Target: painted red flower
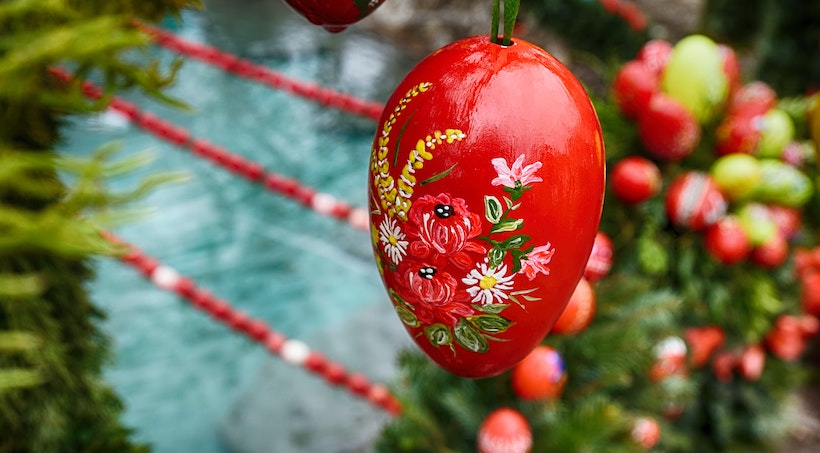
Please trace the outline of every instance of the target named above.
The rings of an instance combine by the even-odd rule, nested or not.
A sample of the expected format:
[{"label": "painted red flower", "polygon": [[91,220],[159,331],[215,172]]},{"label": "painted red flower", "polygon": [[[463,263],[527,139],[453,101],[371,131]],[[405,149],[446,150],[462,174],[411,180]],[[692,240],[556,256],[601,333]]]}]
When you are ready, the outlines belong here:
[{"label": "painted red flower", "polygon": [[442,322],[450,326],[454,326],[460,317],[471,316],[474,312],[467,299],[466,294],[463,290],[459,291],[457,280],[448,273],[439,270],[425,262],[410,262],[404,269],[402,273],[402,290],[400,296],[414,307],[414,313],[423,324],[430,324],[436,322]]},{"label": "painted red flower", "polygon": [[447,193],[443,193],[436,196],[424,195],[414,202],[409,214],[408,234],[419,239],[410,244],[410,254],[420,258],[432,257],[438,263],[452,262],[461,269],[473,268],[475,260],[469,257],[466,252],[486,253],[486,249],[478,243],[471,240],[481,233],[481,216],[468,210],[465,200],[453,197]]}]

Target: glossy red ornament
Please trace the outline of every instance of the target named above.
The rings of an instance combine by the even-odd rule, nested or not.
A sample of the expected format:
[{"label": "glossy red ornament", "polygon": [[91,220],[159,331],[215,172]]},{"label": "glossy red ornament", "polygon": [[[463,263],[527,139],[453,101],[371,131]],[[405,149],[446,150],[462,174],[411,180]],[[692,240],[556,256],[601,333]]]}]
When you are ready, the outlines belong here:
[{"label": "glossy red ornament", "polygon": [[566,369],[562,358],[556,350],[548,346],[541,345],[533,349],[530,354],[526,357],[513,368],[511,374],[511,385],[517,396],[523,400],[547,400],[554,399],[559,397],[567,380]]},{"label": "glossy red ornament", "polygon": [[803,353],[806,346],[806,332],[800,318],[792,315],[781,315],[777,319],[773,328],[766,337],[765,341],[768,349],[775,356],[785,361],[796,361]]},{"label": "glossy red ornament", "polygon": [[643,45],[635,59],[642,61],[651,72],[659,79],[662,75],[672,50],[672,45],[667,41],[656,39],[649,41]]},{"label": "glossy red ornament", "polygon": [[697,368],[701,367],[707,363],[714,352],[722,346],[725,340],[725,334],[721,328],[717,326],[706,326],[704,327],[695,327],[687,328],[685,332],[684,337],[690,352],[690,362],[693,368]]},{"label": "glossy red ornament", "polygon": [[659,76],[652,72],[648,66],[641,61],[633,60],[624,64],[616,74],[612,84],[612,93],[619,108],[623,115],[629,118],[636,118],[646,111],[652,96],[660,90]]},{"label": "glossy red ornament", "polygon": [[766,356],[765,351],[761,345],[756,344],[747,346],[740,355],[738,366],[741,375],[745,379],[751,381],[755,381],[759,379],[763,372],[765,366]]},{"label": "glossy red ornament", "polygon": [[554,325],[551,333],[563,335],[574,335],[579,333],[586,329],[594,316],[596,307],[596,296],[593,288],[585,278],[581,278],[566,307]]},{"label": "glossy red ornament", "polygon": [[621,160],[614,165],[609,177],[611,187],[616,197],[623,202],[631,205],[640,203],[653,197],[660,191],[662,184],[662,175],[657,165],[647,159],[636,156],[631,156]]},{"label": "glossy red ornament", "polygon": [[564,309],[585,268],[600,221],[604,188],[604,145],[597,116],[582,85],[564,66],[542,49],[518,39],[510,47],[492,43],[487,35],[458,40],[427,57],[408,74],[387,103],[371,153],[369,183],[372,239],[376,260],[392,303],[412,338],[429,357],[449,372],[476,379],[499,374],[524,358],[544,337]]},{"label": "glossy red ornament", "polygon": [[778,233],[771,236],[767,241],[753,249],[751,255],[751,261],[760,266],[767,268],[774,268],[780,266],[788,259],[789,253],[789,246],[787,241],[783,235]]},{"label": "glossy red ornament", "polygon": [[712,371],[718,380],[725,383],[732,381],[734,369],[738,366],[740,358],[738,354],[733,351],[719,351],[712,360]]},{"label": "glossy red ornament", "polygon": [[731,96],[728,107],[727,115],[742,115],[751,117],[763,115],[776,106],[777,102],[777,94],[770,86],[763,82],[757,81],[753,81],[738,88]]},{"label": "glossy red ornament", "polygon": [[667,216],[674,225],[697,231],[701,230],[715,223],[725,215],[727,208],[727,203],[725,197],[711,177],[704,173],[695,171],[689,171],[678,176],[671,183],[667,191],[665,202]]},{"label": "glossy red ornament", "polygon": [[680,337],[669,337],[660,342],[654,349],[656,360],[650,370],[649,375],[651,380],[657,382],[675,375],[685,375],[687,371],[686,368],[686,362],[687,348],[685,343]]},{"label": "glossy red ornament", "polygon": [[652,157],[665,161],[678,161],[690,155],[699,143],[701,136],[701,129],[694,115],[675,99],[663,93],[656,93],[651,99],[646,110],[638,119],[638,131],[640,139],[646,150]]},{"label": "glossy red ornament", "polygon": [[487,416],[480,426],[477,438],[478,453],[528,453],[532,447],[532,433],[529,423],[521,413],[511,408],[501,408],[494,411]]},{"label": "glossy red ornament", "polygon": [[727,264],[734,264],[744,260],[748,256],[752,249],[751,243],[746,232],[737,219],[733,216],[726,216],[714,224],[707,228],[704,237],[704,245],[709,254],[722,263]]},{"label": "glossy red ornament", "polygon": [[660,439],[661,431],[659,424],[653,418],[647,417],[641,417],[636,420],[631,433],[632,438],[641,446],[646,449],[650,449],[654,447]]},{"label": "glossy red ornament", "polygon": [[735,153],[753,154],[758,148],[762,135],[760,130],[762,117],[747,115],[728,115],[722,121],[716,130],[715,137],[715,149],[718,155],[722,156]]},{"label": "glossy red ornament", "polygon": [[314,24],[320,26],[333,33],[340,32],[349,26],[362,19],[375,10],[385,0],[284,0],[287,4]]},{"label": "glossy red ornament", "polygon": [[614,257],[613,244],[608,235],[601,231],[598,231],[595,237],[592,250],[586,265],[583,276],[588,282],[593,283],[605,277],[610,271]]},{"label": "glossy red ornament", "polygon": [[801,297],[801,304],[804,311],[809,314],[816,316],[820,316],[820,270],[806,275],[802,280]]}]

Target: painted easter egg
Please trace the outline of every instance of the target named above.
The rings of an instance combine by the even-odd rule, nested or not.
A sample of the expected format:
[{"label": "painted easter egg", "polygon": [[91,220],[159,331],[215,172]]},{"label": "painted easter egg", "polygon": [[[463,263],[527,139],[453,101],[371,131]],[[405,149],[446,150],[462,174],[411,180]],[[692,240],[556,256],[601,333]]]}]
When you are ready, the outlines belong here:
[{"label": "painted easter egg", "polygon": [[370,161],[369,182],[372,239],[377,265],[396,311],[415,343],[434,361],[453,374],[474,378],[497,375],[524,358],[546,335],[566,305],[585,268],[599,224],[604,194],[605,152],[599,122],[586,92],[571,72],[545,51],[520,39],[508,46],[492,43],[487,35],[459,40],[433,53],[411,70],[388,101],[375,138]]},{"label": "painted easter egg", "polygon": [[315,25],[320,25],[328,31],[334,33],[342,31],[350,25],[364,18],[385,1],[383,0],[284,0],[288,5]]}]

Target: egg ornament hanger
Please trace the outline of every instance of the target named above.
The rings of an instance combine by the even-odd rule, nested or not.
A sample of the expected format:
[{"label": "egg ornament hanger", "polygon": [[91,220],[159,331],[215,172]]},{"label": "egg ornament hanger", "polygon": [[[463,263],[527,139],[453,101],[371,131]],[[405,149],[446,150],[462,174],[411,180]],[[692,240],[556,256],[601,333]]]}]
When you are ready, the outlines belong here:
[{"label": "egg ornament hanger", "polygon": [[604,143],[597,115],[582,85],[566,67],[544,50],[523,40],[510,38],[518,10],[518,0],[504,2],[504,37],[499,36],[500,1],[495,2],[492,34],[463,39],[437,50],[412,69],[387,101],[371,151],[368,187],[372,243],[376,262],[391,301],[406,330],[425,354],[447,371],[468,378],[490,377],[511,368],[543,340],[565,307],[583,273],[600,221],[604,194],[605,162]]}]

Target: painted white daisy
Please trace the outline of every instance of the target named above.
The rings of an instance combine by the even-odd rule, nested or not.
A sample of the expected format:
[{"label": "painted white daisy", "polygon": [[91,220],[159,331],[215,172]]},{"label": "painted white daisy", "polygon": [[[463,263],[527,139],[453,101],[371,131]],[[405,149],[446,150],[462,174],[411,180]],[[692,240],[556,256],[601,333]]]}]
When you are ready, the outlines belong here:
[{"label": "painted white daisy", "polygon": [[502,265],[496,269],[488,267],[488,263],[484,263],[478,264],[476,269],[471,270],[469,274],[461,281],[468,286],[467,291],[473,297],[472,302],[477,302],[483,305],[493,304],[497,299],[499,303],[510,297],[506,293],[514,288],[512,282],[514,275],[505,275],[507,270],[506,265]]},{"label": "painted white daisy", "polygon": [[394,264],[399,264],[405,255],[409,242],[405,240],[406,234],[402,232],[398,222],[393,218],[385,217],[381,223],[379,229],[379,239],[385,252]]}]

